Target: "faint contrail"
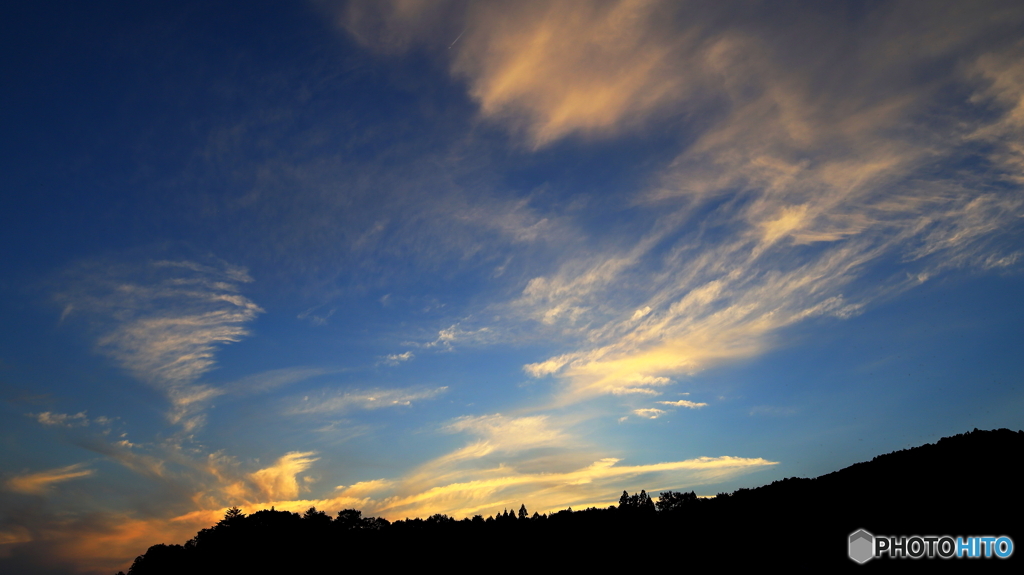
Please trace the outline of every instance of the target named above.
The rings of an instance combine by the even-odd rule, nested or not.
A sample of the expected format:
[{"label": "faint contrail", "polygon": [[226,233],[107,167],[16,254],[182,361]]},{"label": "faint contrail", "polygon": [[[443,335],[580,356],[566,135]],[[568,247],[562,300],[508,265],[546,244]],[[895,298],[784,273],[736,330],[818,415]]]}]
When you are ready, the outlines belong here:
[{"label": "faint contrail", "polygon": [[465,30],[463,30],[456,39],[452,43],[448,48],[449,49],[460,39],[463,34],[464,34]]}]

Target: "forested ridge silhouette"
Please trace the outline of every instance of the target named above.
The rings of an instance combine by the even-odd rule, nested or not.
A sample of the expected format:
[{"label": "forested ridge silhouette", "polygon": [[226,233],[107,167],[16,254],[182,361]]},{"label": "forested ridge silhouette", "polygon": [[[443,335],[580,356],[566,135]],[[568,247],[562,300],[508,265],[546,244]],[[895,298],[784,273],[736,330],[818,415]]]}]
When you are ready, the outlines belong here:
[{"label": "forested ridge silhouette", "polygon": [[335,573],[362,566],[420,568],[435,565],[443,569],[568,568],[640,565],[655,560],[680,568],[715,565],[811,564],[826,568],[897,568],[964,569],[967,560],[979,567],[1020,571],[1021,550],[1007,559],[931,560],[876,560],[860,566],[847,557],[847,536],[861,527],[876,535],[1007,535],[1021,545],[1021,498],[1019,464],[1024,452],[1024,431],[977,429],[918,447],[893,452],[813,479],[788,478],[760,487],[703,498],[693,493],[662,492],[656,502],[645,491],[631,495],[624,491],[617,506],[529,514],[526,505],[486,519],[480,516],[459,520],[443,515],[394,521],[363,516],[359,510],[342,510],[334,518],[312,507],[303,515],[270,509],[247,515],[234,508],[217,525],[203,530],[184,545],[155,545],[135,560],[127,575],[268,572]]}]

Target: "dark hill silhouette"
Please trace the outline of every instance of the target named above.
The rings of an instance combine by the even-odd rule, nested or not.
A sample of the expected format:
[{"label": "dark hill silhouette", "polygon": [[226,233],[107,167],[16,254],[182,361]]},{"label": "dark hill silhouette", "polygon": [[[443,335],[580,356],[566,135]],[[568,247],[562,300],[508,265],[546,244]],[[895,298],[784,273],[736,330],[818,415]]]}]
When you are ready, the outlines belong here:
[{"label": "dark hill silhouette", "polygon": [[248,516],[232,509],[218,525],[204,530],[185,545],[155,545],[135,561],[128,575],[175,573],[338,572],[356,567],[419,568],[437,564],[442,569],[473,570],[508,564],[510,569],[608,567],[692,569],[702,567],[808,566],[819,570],[914,569],[942,570],[987,569],[1021,571],[1021,550],[1007,559],[969,559],[873,560],[861,566],[847,557],[847,536],[861,527],[876,535],[1005,535],[1022,544],[1021,514],[1022,506],[1018,466],[1024,452],[1024,431],[976,430],[930,444],[887,454],[814,479],[791,478],[710,498],[698,498],[695,493],[664,492],[655,504],[646,494],[623,494],[618,507],[530,515],[525,507],[492,517],[457,520],[443,515],[392,522],[377,518],[364,518],[358,510],[344,510],[334,519],[312,508],[303,515],[266,509]]}]

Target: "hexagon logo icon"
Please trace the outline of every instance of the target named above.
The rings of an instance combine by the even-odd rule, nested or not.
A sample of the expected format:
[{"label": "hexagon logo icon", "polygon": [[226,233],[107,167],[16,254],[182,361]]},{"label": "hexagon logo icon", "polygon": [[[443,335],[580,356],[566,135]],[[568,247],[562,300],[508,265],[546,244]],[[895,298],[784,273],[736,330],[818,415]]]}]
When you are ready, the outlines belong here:
[{"label": "hexagon logo icon", "polygon": [[865,563],[873,557],[873,535],[862,529],[859,530],[849,535],[849,545],[848,552],[851,559],[861,564]]}]

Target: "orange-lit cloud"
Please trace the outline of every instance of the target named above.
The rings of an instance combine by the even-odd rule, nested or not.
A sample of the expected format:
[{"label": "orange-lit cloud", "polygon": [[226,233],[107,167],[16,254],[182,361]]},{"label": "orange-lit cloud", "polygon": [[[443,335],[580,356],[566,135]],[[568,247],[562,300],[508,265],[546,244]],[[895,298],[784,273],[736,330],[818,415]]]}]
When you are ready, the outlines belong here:
[{"label": "orange-lit cloud", "polygon": [[160,543],[174,543],[181,544],[195,536],[198,531],[215,523],[199,520],[136,519],[126,515],[113,514],[83,525],[79,528],[52,534],[57,554],[74,562],[82,570],[92,569],[101,572],[127,569],[134,557],[144,552],[150,546]]},{"label": "orange-lit cloud", "polygon": [[[566,428],[575,422],[543,415],[513,416],[493,414],[458,418],[441,427],[441,432],[467,434],[471,439],[465,446],[421,464],[400,477],[368,480],[336,488],[324,498],[296,498],[304,490],[299,476],[318,460],[313,453],[293,452],[281,457],[273,466],[244,475],[221,456],[210,460],[222,487],[218,495],[224,503],[211,505],[215,500],[205,496],[195,500],[202,509],[181,517],[189,522],[218,520],[229,505],[238,505],[247,513],[272,506],[280,510],[303,512],[311,506],[333,513],[345,508],[355,508],[391,519],[445,513],[460,517],[480,513],[493,513],[514,502],[526,502],[533,510],[546,511],[570,506],[603,505],[613,502],[623,488],[675,489],[719,482],[776,464],[760,458],[704,457],[681,461],[619,466],[620,458],[596,455],[600,449],[581,440]],[[639,410],[642,417],[658,417],[664,410]]]},{"label": "orange-lit cloud", "polygon": [[482,114],[523,130],[535,147],[574,133],[599,134],[615,133],[626,127],[642,124],[648,115],[669,102],[676,101],[693,91],[695,79],[680,53],[697,43],[694,31],[674,29],[665,22],[674,16],[673,4],[646,0],[624,0],[601,3],[521,2],[512,11],[507,4],[480,4],[472,7],[467,16],[466,31],[451,70],[470,81],[470,94],[479,102]]},{"label": "orange-lit cloud", "polygon": [[[616,458],[604,458],[583,467],[564,472],[520,472],[509,466],[478,469],[460,481],[423,484],[421,476],[414,482],[386,480],[363,482],[344,489],[337,496],[321,499],[281,499],[240,506],[248,514],[274,505],[275,509],[300,513],[313,506],[333,514],[344,508],[358,508],[368,515],[382,516],[392,520],[443,513],[456,517],[498,513],[502,508],[526,503],[531,510],[545,512],[567,507],[606,506],[615,502],[624,485],[631,486],[640,478],[651,490],[689,488],[723,481],[777,464],[760,458],[703,457],[689,460],[645,465],[620,466]],[[190,524],[211,524],[222,518],[225,508],[192,512],[174,520]]]},{"label": "orange-lit cloud", "polygon": [[47,411],[32,415],[43,425],[71,427],[82,426],[88,425],[89,421],[84,411],[73,415],[60,413],[55,413]]},{"label": "orange-lit cloud", "polygon": [[183,543],[194,536],[198,531],[215,523],[207,520],[207,516],[183,519],[155,517],[139,519],[128,514],[113,512],[95,512],[82,516],[70,515],[33,517],[35,522],[30,528],[18,527],[0,533],[0,557],[12,555],[19,551],[19,547],[31,547],[35,560],[33,566],[54,572],[83,573],[98,575],[127,570],[135,557],[145,552],[150,546],[161,543]]},{"label": "orange-lit cloud", "polygon": [[[701,117],[696,136],[635,200],[660,214],[643,236],[622,239],[601,253],[567,250],[558,270],[530,278],[510,310],[554,333],[577,338],[575,349],[523,366],[531,377],[552,376],[565,383],[560,403],[606,394],[659,394],[659,386],[632,382],[674,378],[766,351],[779,330],[813,316],[851,317],[874,300],[910,288],[948,267],[1006,267],[1020,260],[1020,253],[987,244],[987,239],[1024,213],[1019,195],[936,174],[935,165],[980,140],[995,146],[989,156],[1008,181],[1023,182],[1021,45],[986,52],[984,40],[997,25],[983,15],[949,8],[921,14],[909,4],[894,3],[875,14],[884,33],[877,42],[845,44],[852,31],[840,25],[808,28],[799,22],[766,13],[755,22],[734,17],[730,3],[703,6],[650,0],[591,2],[454,3],[390,2],[349,5],[339,21],[364,45],[391,52],[435,45],[479,105],[481,115],[523,135],[537,149],[574,134],[607,137],[642,128],[665,113]],[[976,87],[970,121],[964,125],[918,126],[919,117],[945,83],[914,83],[915,69],[963,53],[972,53],[963,68],[951,68],[945,81]],[[893,257],[908,263],[910,280],[852,289],[873,262]],[[694,235],[708,226],[719,230],[713,243]],[[442,331],[435,345],[449,345],[451,333]],[[903,26],[912,13],[922,26]],[[838,58],[815,58],[807,48]],[[454,45],[436,38],[450,32]],[[940,38],[925,30],[950,30]]]},{"label": "orange-lit cloud", "polygon": [[[472,438],[465,446],[427,462],[399,478],[368,481],[340,488],[335,498],[316,502],[317,508],[339,509],[345,506],[358,506],[369,514],[382,515],[391,519],[445,513],[460,517],[480,513],[493,513],[514,502],[525,502],[535,510],[548,510],[570,506],[606,504],[614,500],[624,487],[634,487],[638,481],[652,489],[699,485],[721,481],[775,464],[759,458],[703,457],[690,460],[643,465],[618,466],[619,458],[595,456],[599,448],[589,445],[567,429],[573,422],[540,415],[515,417],[493,414],[459,418],[444,426],[440,431],[467,434]],[[641,410],[644,417],[660,416],[662,410]]]},{"label": "orange-lit cloud", "polygon": [[607,505],[615,500],[623,485],[643,476],[654,489],[683,486],[693,486],[720,481],[769,466],[775,463],[760,459],[718,457],[646,465],[618,466],[618,459],[608,458],[597,461],[586,467],[563,473],[520,473],[509,467],[481,470],[482,478],[441,485],[416,493],[392,496],[374,505],[375,512],[388,517],[422,516],[440,512],[459,517],[482,513],[495,513],[504,505],[512,506],[524,502],[534,509],[543,511],[570,506]]},{"label": "orange-lit cloud", "polygon": [[[993,157],[1011,180],[1022,173],[1015,120],[1022,98],[1018,50],[982,55],[960,82],[983,80],[973,105],[993,103],[1001,113],[996,121],[979,118],[964,138],[939,142],[912,132],[892,130],[936,94],[921,86],[893,85],[883,91],[827,90],[810,80],[819,64],[802,61],[790,66],[757,34],[743,36],[724,29],[685,55],[726,103],[711,123],[662,173],[660,181],[637,201],[665,212],[645,235],[627,240],[610,253],[569,255],[557,271],[530,280],[513,306],[524,316],[578,337],[576,349],[523,366],[532,377],[553,377],[565,384],[558,402],[573,402],[604,394],[659,394],[658,386],[634,383],[645,378],[679,378],[727,362],[754,356],[773,347],[775,335],[783,328],[811,317],[830,316],[841,320],[859,313],[872,301],[912,287],[953,266],[985,268],[1013,265],[1021,254],[987,240],[1024,214],[1024,201],[1016,194],[926,174],[936,157],[951,156],[977,138],[999,144]],[[912,271],[871,287],[857,284],[873,264],[886,258],[900,258]],[[908,53],[881,66],[857,68],[865,83],[918,64]],[[983,34],[984,24],[972,19],[956,41],[934,43],[935,51],[958,49]],[[703,241],[696,231],[712,226],[724,232],[716,242]],[[726,198],[733,198],[709,214],[704,211]],[[670,241],[675,243],[666,256],[660,250]],[[899,45],[912,43],[912,37],[900,36]]]},{"label": "orange-lit cloud", "polygon": [[[469,435],[467,445],[420,465],[399,477],[367,480],[332,489],[309,481],[307,473],[321,457],[310,451],[290,451],[270,465],[247,473],[235,458],[217,452],[193,461],[188,455],[168,447],[165,463],[176,467],[163,478],[187,486],[201,486],[191,501],[192,511],[180,512],[186,501],[168,502],[169,514],[142,518],[120,513],[99,513],[59,523],[42,521],[30,529],[18,527],[3,531],[3,542],[10,549],[29,544],[48,549],[54,562],[67,561],[83,571],[125,569],[130,559],[155,543],[181,543],[222,518],[227,507],[237,505],[248,514],[268,507],[300,513],[312,506],[332,514],[350,507],[391,519],[444,513],[458,517],[499,512],[501,508],[526,503],[531,510],[544,512],[569,507],[612,504],[623,488],[675,489],[719,482],[775,464],[760,458],[708,457],[652,464],[622,465],[618,457],[594,456],[596,448],[585,443],[567,429],[576,422],[544,415],[511,416],[494,414],[456,418],[441,426],[439,432]],[[25,493],[39,493],[52,484],[92,473],[78,465],[15,478],[6,483],[9,489]],[[329,491],[317,498],[315,491]]]},{"label": "orange-lit cloud", "polygon": [[320,458],[313,457],[314,452],[290,452],[278,459],[273,466],[259,470],[251,474],[250,478],[256,489],[265,499],[271,501],[285,499],[293,499],[298,496],[301,489],[296,477],[307,469]]},{"label": "orange-lit cloud", "polygon": [[967,137],[972,140],[984,141],[993,145],[995,149],[993,159],[1002,169],[1004,178],[1019,185],[1024,183],[1024,87],[1024,44],[1018,43],[1013,50],[1000,53],[987,53],[979,57],[972,68],[972,72],[984,82],[972,97],[972,101],[980,105],[993,104],[1001,112],[994,121],[980,127]]},{"label": "orange-lit cloud", "polygon": [[20,493],[39,495],[43,494],[56,484],[71,480],[91,476],[96,472],[92,469],[85,468],[84,462],[64,467],[35,473],[14,476],[7,480],[5,486],[8,490]]},{"label": "orange-lit cloud", "polygon": [[433,46],[446,29],[457,35],[458,41],[448,46],[452,74],[468,81],[470,95],[479,103],[481,114],[523,133],[534,148],[572,134],[608,135],[644,125],[650,115],[700,89],[703,79],[686,54],[703,43],[699,28],[680,30],[673,25],[681,13],[676,3],[647,0],[618,0],[596,3],[566,2],[470,3],[462,12],[458,3],[399,1],[347,6],[340,16],[341,25],[366,45],[388,52],[402,51],[416,44]]}]

